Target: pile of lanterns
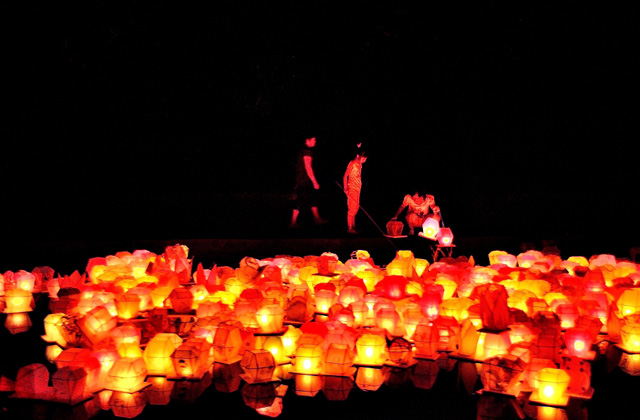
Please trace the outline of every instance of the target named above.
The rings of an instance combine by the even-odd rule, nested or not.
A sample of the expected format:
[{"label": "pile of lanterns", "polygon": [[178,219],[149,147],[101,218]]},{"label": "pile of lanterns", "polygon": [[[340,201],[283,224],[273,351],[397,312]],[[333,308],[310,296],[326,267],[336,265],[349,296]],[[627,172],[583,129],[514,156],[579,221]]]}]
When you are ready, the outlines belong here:
[{"label": "pile of lanterns", "polygon": [[[523,397],[540,406],[565,407],[570,399],[592,399],[591,364],[609,344],[622,351],[625,372],[640,376],[640,271],[636,264],[607,254],[566,259],[532,250],[517,255],[492,250],[488,266],[476,266],[472,258],[445,259],[431,264],[408,251],[398,251],[395,258],[384,266],[377,265],[367,251],[357,251],[344,263],[332,252],[303,257],[283,255],[265,259],[243,258],[237,267],[194,267],[186,245],[173,245],[160,254],[139,250],[90,259],[84,273],[57,277],[49,267],[0,275],[1,308],[6,315],[5,327],[14,335],[30,329],[29,313],[34,307],[34,294],[48,294],[48,314],[44,319],[46,359],[56,367],[50,379],[49,367],[37,363],[21,367],[14,382],[2,377],[5,388],[10,385],[14,397],[75,404],[90,399],[97,401],[97,409],[112,410],[115,416],[133,418],[148,404],[167,404],[178,389],[196,399],[212,382],[219,390],[234,391],[242,387],[243,400],[260,414],[278,416],[282,410],[282,398],[291,389],[299,396],[316,396],[321,390],[331,399],[342,399],[350,382],[365,391],[376,391],[386,380],[383,367],[409,371],[444,359],[472,366],[483,387],[473,392]],[[222,382],[232,374],[237,382]]]}]

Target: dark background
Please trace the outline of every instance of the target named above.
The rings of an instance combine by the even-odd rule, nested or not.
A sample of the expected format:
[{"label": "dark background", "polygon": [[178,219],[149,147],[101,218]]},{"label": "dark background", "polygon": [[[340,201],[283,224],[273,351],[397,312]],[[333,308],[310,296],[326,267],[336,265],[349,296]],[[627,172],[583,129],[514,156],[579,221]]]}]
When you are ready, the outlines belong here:
[{"label": "dark background", "polygon": [[[421,2],[231,1],[191,2],[143,1],[78,1],[46,2],[29,0],[1,6],[7,30],[4,39],[5,123],[3,131],[5,150],[1,158],[2,236],[8,243],[112,238],[153,239],[288,235],[294,154],[307,136],[317,135],[316,166],[323,194],[322,212],[330,220],[329,235],[345,234],[346,205],[338,185],[357,141],[362,141],[371,156],[363,171],[362,206],[381,229],[416,184],[433,193],[456,237],[507,235],[530,239],[573,237],[602,238],[623,237],[623,251],[637,244],[637,126],[636,15],[621,5],[594,6],[580,2],[449,2],[445,5]],[[380,233],[362,211],[358,218],[364,235]]]}]

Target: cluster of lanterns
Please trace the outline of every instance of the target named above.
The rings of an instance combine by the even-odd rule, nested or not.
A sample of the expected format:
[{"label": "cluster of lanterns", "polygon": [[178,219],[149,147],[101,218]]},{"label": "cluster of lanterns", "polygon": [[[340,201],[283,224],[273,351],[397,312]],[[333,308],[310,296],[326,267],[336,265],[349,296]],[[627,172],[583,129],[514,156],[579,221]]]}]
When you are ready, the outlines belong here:
[{"label": "cluster of lanterns", "polygon": [[[13,335],[29,330],[35,293],[49,293],[49,313],[44,319],[46,358],[56,367],[50,379],[48,367],[36,363],[21,368],[13,385],[16,397],[74,404],[96,396],[101,410],[112,410],[117,417],[136,417],[146,404],[167,404],[178,388],[196,398],[213,382],[233,374],[243,382],[242,399],[261,414],[277,417],[282,410],[282,398],[290,387],[300,396],[316,396],[321,390],[337,399],[351,380],[363,391],[376,391],[388,378],[383,368],[408,371],[444,360],[467,362],[483,383],[479,392],[528,397],[529,403],[563,408],[571,398],[589,400],[592,396],[591,365],[606,344],[622,351],[626,373],[640,376],[640,271],[636,264],[607,255],[562,258],[531,250],[515,256],[501,250],[489,253],[489,266],[476,266],[472,258],[447,258],[431,264],[408,251],[398,251],[395,258],[385,266],[376,265],[367,251],[357,251],[344,263],[333,253],[302,257],[280,256],[265,259],[243,258],[238,267],[194,267],[185,245],[174,245],[159,254],[140,250],[91,259],[84,272],[56,278],[52,269],[45,266],[29,272],[6,272],[0,279],[5,326]],[[229,392],[240,388],[236,383],[226,388]]]}]

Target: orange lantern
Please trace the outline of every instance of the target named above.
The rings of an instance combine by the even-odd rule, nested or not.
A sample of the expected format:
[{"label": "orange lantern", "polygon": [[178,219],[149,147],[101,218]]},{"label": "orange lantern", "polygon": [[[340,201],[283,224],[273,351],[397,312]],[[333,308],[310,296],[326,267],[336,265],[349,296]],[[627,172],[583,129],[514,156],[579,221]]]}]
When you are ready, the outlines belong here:
[{"label": "orange lantern", "polygon": [[366,293],[361,287],[355,286],[345,286],[340,292],[338,298],[338,303],[345,307],[349,306],[351,303],[359,301],[363,299]]},{"label": "orange lantern", "polygon": [[335,343],[331,343],[324,354],[323,375],[344,376],[351,376],[355,372],[355,368],[353,368],[353,353],[351,347],[345,344]]},{"label": "orange lantern", "polygon": [[129,392],[134,392],[138,391],[145,386],[144,381],[147,375],[147,368],[144,359],[141,357],[132,358],[128,357],[123,357],[115,360],[107,375],[107,388],[114,391]]},{"label": "orange lantern", "polygon": [[507,354],[509,347],[511,344],[509,333],[509,331],[503,331],[498,333],[492,332],[487,332],[485,336],[484,335],[483,350],[485,359],[503,355]]},{"label": "orange lantern", "polygon": [[638,288],[626,289],[628,290],[623,291],[617,301],[617,306],[621,316],[625,317],[633,314],[640,313],[640,289]]},{"label": "orange lantern", "polygon": [[575,323],[579,316],[579,311],[576,305],[571,303],[564,303],[556,306],[555,312],[561,320],[561,329],[567,329],[575,327]]},{"label": "orange lantern", "polygon": [[244,373],[241,377],[249,384],[274,381],[274,374],[276,367],[276,361],[273,355],[269,350],[263,349],[246,350],[240,363]]},{"label": "orange lantern", "polygon": [[314,297],[316,306],[316,312],[320,314],[328,314],[329,310],[337,301],[337,295],[334,290],[326,289],[322,289],[318,290],[314,293]]},{"label": "orange lantern", "polygon": [[275,304],[268,304],[263,306],[257,311],[256,316],[259,327],[260,333],[269,334],[283,332],[285,312],[281,305]]},{"label": "orange lantern", "polygon": [[225,324],[221,324],[217,329],[213,341],[213,351],[215,361],[219,363],[228,364],[239,361],[243,358],[240,354],[243,344],[243,339],[239,328],[236,326]]},{"label": "orange lantern", "polygon": [[190,290],[184,287],[177,287],[172,290],[168,297],[171,307],[175,313],[180,314],[187,314],[191,312],[193,304],[194,297]]},{"label": "orange lantern", "polygon": [[189,338],[176,348],[171,355],[171,359],[176,373],[179,378],[185,378],[190,379],[197,378],[201,378],[204,374],[208,367],[210,345],[204,339],[194,338]]},{"label": "orange lantern", "polygon": [[154,306],[158,308],[162,308],[166,306],[170,306],[168,300],[168,298],[173,288],[169,286],[159,286],[151,289],[151,295],[152,301]]},{"label": "orange lantern", "polygon": [[149,375],[169,376],[175,376],[175,371],[171,357],[172,353],[182,344],[183,340],[176,333],[158,333],[150,339],[145,348],[143,354],[143,358],[146,363],[147,369]]},{"label": "orange lantern", "polygon": [[462,322],[460,331],[460,335],[458,353],[461,356],[470,358],[474,356],[476,352],[480,335],[475,327],[471,321],[467,319]]},{"label": "orange lantern", "polygon": [[421,323],[417,325],[413,338],[416,351],[415,357],[428,358],[436,358],[438,355],[437,351],[439,347],[440,336],[438,328],[432,324]]},{"label": "orange lantern", "polygon": [[15,288],[33,293],[35,285],[36,277],[33,273],[28,272],[24,270],[20,270],[14,274],[13,279],[15,283]]},{"label": "orange lantern", "polygon": [[137,294],[120,293],[114,299],[117,312],[119,318],[124,319],[131,319],[136,317],[139,315],[141,299]]},{"label": "orange lantern", "polygon": [[267,336],[262,344],[262,348],[270,352],[273,356],[275,360],[278,365],[291,362],[287,356],[283,342],[283,337],[278,335],[270,335],[272,336]]},{"label": "orange lantern", "polygon": [[117,319],[113,317],[111,313],[103,306],[99,306],[89,311],[83,318],[82,318],[77,322],[78,326],[90,342],[95,344],[107,338],[112,330],[117,326]]},{"label": "orange lantern", "polygon": [[303,334],[301,330],[292,326],[288,326],[286,332],[282,336],[282,343],[284,350],[286,356],[290,356],[294,355],[298,344],[298,340]]},{"label": "orange lantern", "polygon": [[115,347],[118,348],[121,344],[128,343],[134,343],[140,346],[141,336],[141,332],[138,328],[131,324],[124,324],[116,327],[111,330],[111,336],[113,339]]}]

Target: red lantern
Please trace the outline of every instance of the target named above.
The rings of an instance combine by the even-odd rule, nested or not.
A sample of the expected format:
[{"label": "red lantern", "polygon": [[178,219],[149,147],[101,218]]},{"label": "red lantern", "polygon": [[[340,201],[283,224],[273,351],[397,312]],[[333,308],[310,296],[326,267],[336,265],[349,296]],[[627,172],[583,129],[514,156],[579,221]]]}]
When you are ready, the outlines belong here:
[{"label": "red lantern", "polygon": [[591,347],[593,343],[593,339],[589,332],[583,328],[574,327],[567,330],[563,335],[566,348],[566,353],[571,356],[575,356],[584,359],[590,359],[595,356],[595,352],[591,351]]}]

